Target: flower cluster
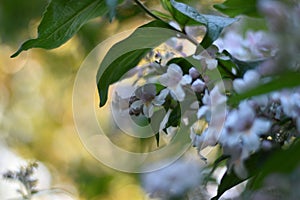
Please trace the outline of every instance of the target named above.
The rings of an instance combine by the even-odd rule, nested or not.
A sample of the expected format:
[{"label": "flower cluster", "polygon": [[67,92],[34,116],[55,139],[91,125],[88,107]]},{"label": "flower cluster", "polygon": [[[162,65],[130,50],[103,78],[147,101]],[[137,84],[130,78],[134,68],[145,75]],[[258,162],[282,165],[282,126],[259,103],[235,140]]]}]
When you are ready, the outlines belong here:
[{"label": "flower cluster", "polygon": [[22,195],[22,197],[25,199],[30,199],[33,194],[37,193],[37,190],[35,189],[38,180],[32,177],[36,168],[38,167],[38,164],[34,162],[35,163],[29,163],[26,167],[24,166],[20,167],[19,171],[8,171],[3,174],[3,178],[12,181],[18,181],[21,185],[22,186],[20,190],[17,191]]},{"label": "flower cluster", "polygon": [[[142,179],[143,186],[148,193],[150,193],[150,196],[154,198],[171,199],[184,199],[187,192],[191,191],[192,188],[195,188],[203,182],[202,169],[200,165],[194,160],[185,159],[187,158],[178,160],[174,163],[160,170],[143,174]],[[205,190],[201,192],[205,195]]]},{"label": "flower cluster", "polygon": [[[277,30],[281,25],[286,28],[284,33],[280,32],[273,34],[268,32],[247,30],[244,37],[233,29],[227,31],[209,47],[202,50],[198,47],[194,55],[188,57],[182,52],[183,59],[160,55],[159,61],[151,62],[148,66],[151,70],[143,74],[144,80],[141,86],[137,87],[128,101],[129,114],[136,116],[144,115],[151,123],[151,119],[158,110],[164,109],[166,114],[160,125],[159,134],[164,133],[173,135],[179,127],[183,125],[189,127],[191,144],[195,147],[202,160],[209,160],[201,152],[209,146],[213,147],[218,146],[227,160],[227,174],[233,173],[242,180],[246,179],[250,175],[245,162],[255,154],[276,149],[280,149],[289,145],[300,136],[300,87],[289,88],[277,87],[266,90],[262,85],[267,85],[278,78],[283,69],[278,69],[288,57],[289,62],[285,63],[286,69],[299,72],[299,60],[296,55],[299,51],[299,35],[295,30],[299,31],[300,7],[298,2],[294,8],[279,2],[267,1],[261,1],[258,8],[265,14],[271,29]],[[201,176],[197,170],[191,166],[187,167],[185,163],[177,162],[171,166],[161,170],[144,175],[143,179],[144,187],[152,196],[167,199],[184,195],[192,187],[199,183],[196,179],[200,180]],[[295,35],[291,38],[297,38],[295,44],[287,40],[291,49],[284,53],[282,38],[287,36],[288,31]],[[234,103],[227,101],[236,97],[243,97]],[[254,89],[264,91],[255,93]],[[194,176],[190,178],[187,172]],[[292,9],[288,13],[287,9]],[[288,19],[288,23],[284,22]],[[173,42],[177,40],[173,38]]]}]

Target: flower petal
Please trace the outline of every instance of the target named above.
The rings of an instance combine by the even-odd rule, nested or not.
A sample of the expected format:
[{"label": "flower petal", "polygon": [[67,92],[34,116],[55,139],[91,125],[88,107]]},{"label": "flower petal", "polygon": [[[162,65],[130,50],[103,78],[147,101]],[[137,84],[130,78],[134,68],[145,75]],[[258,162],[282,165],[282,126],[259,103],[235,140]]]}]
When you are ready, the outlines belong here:
[{"label": "flower petal", "polygon": [[152,103],[155,105],[159,106],[163,104],[165,101],[166,96],[169,94],[169,90],[167,89],[163,89],[158,96],[156,96]]},{"label": "flower petal", "polygon": [[180,83],[182,85],[186,85],[191,83],[192,81],[192,77],[189,75],[184,75],[181,80]]}]

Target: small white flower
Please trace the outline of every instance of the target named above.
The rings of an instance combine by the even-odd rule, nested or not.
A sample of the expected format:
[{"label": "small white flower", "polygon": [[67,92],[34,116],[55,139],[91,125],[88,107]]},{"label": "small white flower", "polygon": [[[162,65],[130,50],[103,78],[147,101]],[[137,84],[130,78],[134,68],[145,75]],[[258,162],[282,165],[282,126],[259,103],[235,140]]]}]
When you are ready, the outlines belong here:
[{"label": "small white flower", "polygon": [[260,74],[254,70],[249,70],[244,74],[243,79],[239,78],[238,78],[233,81],[233,86],[234,90],[238,93],[242,93],[248,90],[253,88],[259,84],[260,78]]},{"label": "small white flower", "polygon": [[228,31],[223,38],[220,38],[213,43],[218,47],[220,52],[226,50],[233,56],[238,59],[243,60],[247,60],[260,59],[266,57],[274,56],[277,51],[276,41],[273,40],[271,35],[261,31],[256,32],[250,31],[246,32],[246,38],[243,38],[242,35],[234,31]]},{"label": "small white flower", "polygon": [[[198,121],[191,127],[190,132],[190,137],[194,146],[197,147],[198,152],[207,147],[208,146],[216,146],[225,117],[226,111],[226,107],[225,103],[227,99],[225,95],[222,95],[219,89],[220,85],[216,85],[210,92],[210,93],[206,90],[202,101],[204,105],[200,107],[197,113]],[[209,128],[208,126],[209,123]]]},{"label": "small white flower", "polygon": [[171,95],[173,98],[178,100],[179,101],[183,101],[185,97],[185,93],[183,89],[183,85],[184,86],[191,83],[192,79],[189,75],[183,75],[183,73],[181,69],[178,65],[172,63],[172,64],[169,65],[166,73],[162,75],[159,79],[160,83],[166,87],[169,91]]},{"label": "small white flower", "polygon": [[191,87],[194,92],[199,92],[199,93],[203,91],[205,87],[205,83],[200,79],[196,79],[192,84]]},{"label": "small white flower", "polygon": [[195,67],[191,67],[189,70],[189,75],[193,78],[191,79],[196,79],[200,77],[200,73],[198,71]]},{"label": "small white flower", "polygon": [[207,69],[212,70],[216,68],[218,64],[218,61],[210,56],[208,53],[209,52],[204,51],[202,52],[198,55],[194,55],[193,58],[199,60],[201,63],[204,69]]},{"label": "small white flower", "polygon": [[242,148],[250,153],[255,151],[259,149],[260,143],[260,136],[265,133],[269,131],[271,127],[271,122],[261,118],[257,118],[255,113],[253,109],[247,101],[240,102],[239,109],[233,110],[229,113],[225,123],[225,127],[219,139],[221,144],[229,147],[233,147],[237,145],[242,144]]},{"label": "small white flower", "polygon": [[280,99],[284,114],[294,119],[295,120],[298,131],[300,132],[300,92],[298,91],[295,91],[291,92],[282,92],[282,94],[280,97]]},{"label": "small white flower", "polygon": [[232,147],[227,146],[223,146],[223,151],[224,155],[229,155],[230,157],[227,163],[228,171],[230,173],[233,167],[234,172],[241,178],[247,178],[248,173],[246,168],[244,164],[245,158],[246,160],[249,156],[249,152],[243,149],[241,144],[237,144],[236,146]]},{"label": "small white flower", "polygon": [[204,105],[198,109],[197,116],[200,120],[200,118],[205,117],[208,122],[209,122],[211,117],[211,113],[212,113],[216,114],[218,110],[219,106],[225,106],[226,101],[227,99],[225,95],[221,94],[219,87],[219,85],[216,85],[208,94],[208,90],[205,90],[205,94],[203,98],[202,97],[202,101]]},{"label": "small white flower", "polygon": [[161,91],[159,95],[157,97],[156,94],[156,89],[155,85],[151,84],[147,84],[139,88],[135,91],[136,98],[140,99],[132,103],[130,107],[134,110],[137,110],[142,107],[144,115],[149,118],[153,115],[154,110],[154,106],[161,106],[165,101],[165,99],[167,95],[167,91]]}]

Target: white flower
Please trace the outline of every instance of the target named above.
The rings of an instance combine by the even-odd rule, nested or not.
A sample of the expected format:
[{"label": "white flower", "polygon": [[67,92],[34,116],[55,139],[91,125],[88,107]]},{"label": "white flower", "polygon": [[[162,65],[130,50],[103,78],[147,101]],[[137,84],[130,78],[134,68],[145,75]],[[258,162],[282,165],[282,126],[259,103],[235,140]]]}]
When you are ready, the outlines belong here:
[{"label": "white flower", "polygon": [[172,197],[181,197],[187,192],[200,184],[202,180],[202,171],[200,167],[195,160],[188,160],[180,159],[171,165],[159,170],[148,173],[142,174],[142,184],[146,192],[150,193],[151,197],[158,197],[164,199],[169,199]]},{"label": "white flower", "polygon": [[248,90],[253,88],[259,84],[260,76],[260,74],[254,70],[249,70],[244,74],[243,79],[239,78],[235,79],[233,82],[233,86],[234,90],[238,93],[242,93]]},{"label": "white flower", "polygon": [[213,44],[215,44],[218,48],[221,53],[223,50],[227,50],[230,54],[237,58],[242,59],[248,58],[249,54],[246,49],[245,49],[243,44],[245,43],[245,42],[241,35],[234,31],[228,31],[223,38],[220,38],[216,40]]},{"label": "white flower", "polygon": [[218,47],[220,52],[226,50],[233,56],[238,59],[243,60],[247,60],[260,59],[266,57],[274,56],[277,50],[276,43],[271,37],[271,35],[266,33],[262,31],[255,32],[251,31],[246,32],[246,38],[243,38],[242,35],[234,31],[228,31],[223,38],[220,38],[213,43]]},{"label": "white flower", "polygon": [[194,92],[199,92],[199,93],[203,91],[205,87],[205,83],[200,79],[196,79],[192,84],[191,87]]},{"label": "white flower", "polygon": [[[200,107],[197,113],[198,121],[194,123],[190,130],[190,137],[192,141],[193,146],[197,147],[198,153],[203,149],[208,146],[213,146],[217,144],[218,139],[225,117],[226,111],[226,107],[225,103],[227,99],[225,95],[221,94],[219,87],[221,87],[217,84],[210,92],[210,93],[206,90],[202,101],[204,105]],[[208,126],[209,123],[209,128]]]},{"label": "white flower", "polygon": [[229,147],[233,147],[237,145],[242,144],[242,148],[249,152],[254,152],[259,148],[260,144],[260,136],[265,133],[269,131],[271,127],[271,122],[261,118],[257,118],[255,113],[253,109],[246,100],[240,103],[239,109],[233,110],[229,113],[225,123],[225,127],[219,139],[221,144]]},{"label": "white flower", "polygon": [[282,94],[280,97],[280,99],[284,114],[285,114],[289,117],[293,118],[295,120],[298,131],[300,132],[300,92],[298,91],[295,91],[291,92],[282,92]]},{"label": "white flower", "polygon": [[196,79],[200,77],[200,73],[198,71],[195,67],[191,67],[189,70],[189,75],[193,78],[191,79]]},{"label": "white flower", "polygon": [[242,144],[237,144],[236,146],[232,147],[227,146],[223,146],[223,154],[226,155],[230,155],[230,157],[227,163],[228,171],[230,173],[233,167],[234,172],[241,178],[247,178],[248,173],[246,168],[244,164],[245,158],[246,160],[249,156],[249,152],[245,150],[242,146]]},{"label": "white flower", "polygon": [[181,69],[178,65],[172,63],[172,64],[169,65],[166,73],[162,75],[159,79],[160,83],[165,86],[170,93],[173,98],[178,100],[179,101],[183,101],[185,97],[185,93],[183,89],[183,85],[184,86],[191,83],[192,79],[189,75],[183,75],[183,73]]},{"label": "white flower", "polygon": [[204,120],[198,120],[191,126],[190,131],[190,137],[192,142],[192,146],[197,147],[198,153],[203,149],[208,146],[212,146],[216,145],[216,141],[218,141],[215,139],[213,134],[210,135],[208,129],[208,123]]},{"label": "white flower", "polygon": [[220,90],[219,85],[216,85],[208,94],[208,90],[205,90],[205,94],[203,98],[202,97],[203,106],[198,109],[197,115],[198,119],[205,117],[208,122],[209,122],[211,117],[211,113],[216,113],[218,110],[219,106],[225,106],[225,103],[227,99],[225,95],[221,94]]},{"label": "white flower", "polygon": [[165,101],[165,99],[167,95],[167,91],[161,91],[159,95],[157,97],[156,94],[156,88],[154,84],[147,84],[139,88],[135,91],[136,98],[140,99],[132,103],[130,107],[134,110],[136,110],[140,108],[141,107],[143,107],[143,112],[146,117],[150,118],[153,114],[154,110],[154,106],[161,106]]},{"label": "white flower", "polygon": [[277,51],[276,42],[275,40],[272,40],[271,35],[266,33],[267,32],[259,31],[255,32],[251,31],[248,31],[246,34],[245,44],[244,42],[245,47],[249,48],[250,52],[250,54],[256,58],[262,58],[268,56],[268,55],[273,56],[275,55]]},{"label": "white flower", "polygon": [[218,64],[218,61],[210,56],[208,52],[204,51],[202,52],[198,55],[194,55],[193,58],[199,60],[204,69],[207,69],[212,70],[216,68]]}]

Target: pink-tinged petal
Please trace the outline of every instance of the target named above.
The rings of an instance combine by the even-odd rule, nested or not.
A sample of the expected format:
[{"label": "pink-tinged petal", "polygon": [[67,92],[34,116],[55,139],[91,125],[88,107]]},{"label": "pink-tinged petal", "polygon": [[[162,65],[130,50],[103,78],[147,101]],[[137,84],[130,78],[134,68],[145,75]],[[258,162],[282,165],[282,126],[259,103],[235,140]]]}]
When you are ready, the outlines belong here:
[{"label": "pink-tinged petal", "polygon": [[176,87],[180,82],[182,78],[182,75],[183,73],[181,69],[178,65],[174,64],[170,64],[168,67],[167,73],[163,74],[159,79],[160,83],[165,86],[168,87]]},{"label": "pink-tinged petal", "polygon": [[205,86],[205,84],[202,80],[198,79],[194,81],[191,87],[194,92],[202,92],[204,90]]},{"label": "pink-tinged petal", "polygon": [[200,75],[200,74],[196,68],[194,67],[193,67],[189,69],[189,74],[193,79],[197,79]]},{"label": "pink-tinged petal", "polygon": [[171,78],[175,77],[179,77],[181,78],[183,74],[182,70],[177,64],[171,63],[173,64],[170,64],[168,68],[167,73]]}]

